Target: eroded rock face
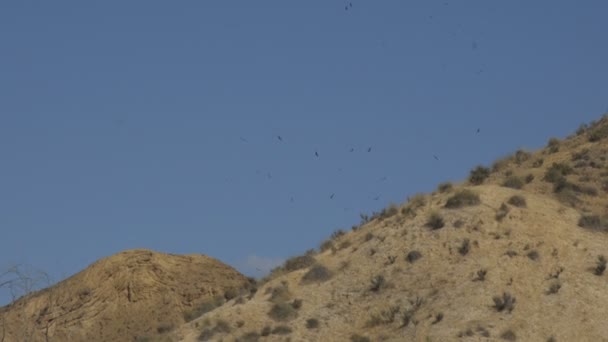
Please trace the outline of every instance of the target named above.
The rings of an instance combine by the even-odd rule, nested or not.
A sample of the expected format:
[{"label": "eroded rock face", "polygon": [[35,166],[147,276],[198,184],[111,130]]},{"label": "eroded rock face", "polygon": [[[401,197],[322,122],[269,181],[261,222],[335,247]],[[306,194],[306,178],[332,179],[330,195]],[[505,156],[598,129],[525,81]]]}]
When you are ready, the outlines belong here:
[{"label": "eroded rock face", "polygon": [[221,296],[228,290],[246,288],[249,283],[247,278],[232,268],[211,257],[200,255],[169,255],[146,250],[129,250],[97,261],[84,270],[50,288],[31,294],[0,310],[0,337],[5,336],[5,341],[45,341],[47,336],[53,341],[132,341],[172,330],[184,322],[184,314],[210,298]]}]

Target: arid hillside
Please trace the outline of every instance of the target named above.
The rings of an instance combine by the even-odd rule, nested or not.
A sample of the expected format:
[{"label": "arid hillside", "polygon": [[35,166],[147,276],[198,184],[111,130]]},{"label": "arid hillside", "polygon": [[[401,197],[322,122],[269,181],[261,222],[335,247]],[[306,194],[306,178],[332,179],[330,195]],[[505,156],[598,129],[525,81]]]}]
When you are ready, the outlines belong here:
[{"label": "arid hillside", "polygon": [[124,252],[98,262],[76,275],[48,289],[30,295],[0,310],[4,341],[354,341],[608,341],[608,327],[604,319],[608,302],[608,217],[608,117],[581,127],[567,139],[550,139],[546,147],[536,151],[519,150],[491,165],[474,167],[467,179],[459,184],[441,183],[433,193],[413,195],[406,203],[392,205],[377,213],[361,216],[362,222],[350,231],[337,230],[317,248],[291,258],[256,284],[229,267],[209,257],[167,255],[141,250]]},{"label": "arid hillside", "polygon": [[186,321],[196,308],[203,302],[214,297],[231,298],[249,287],[248,279],[230,267],[212,258],[202,255],[174,255],[158,253],[146,250],[130,250],[99,260],[81,272],[51,287],[24,297],[8,306],[0,308],[0,341],[136,341],[165,340],[164,335]]},{"label": "arid hillside", "polygon": [[434,193],[414,195],[406,203],[392,206],[370,216],[362,215],[362,223],[348,232],[338,230],[316,250],[291,258],[260,282],[254,294],[237,297],[189,322],[170,334],[173,339],[183,341],[548,341],[608,341],[608,327],[604,319],[608,302],[608,275],[605,271],[608,253],[608,222],[603,215],[608,205],[608,117],[581,128],[565,140],[551,139],[546,147],[538,151],[520,151],[499,160],[489,167],[475,167],[467,180],[459,184],[441,183]]}]

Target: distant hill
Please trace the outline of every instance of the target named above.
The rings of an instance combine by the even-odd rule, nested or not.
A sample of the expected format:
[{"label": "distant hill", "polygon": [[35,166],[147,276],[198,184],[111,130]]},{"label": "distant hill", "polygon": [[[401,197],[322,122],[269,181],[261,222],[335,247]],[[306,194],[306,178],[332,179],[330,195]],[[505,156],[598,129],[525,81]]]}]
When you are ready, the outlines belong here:
[{"label": "distant hill", "polygon": [[159,253],[147,250],[130,250],[99,260],[81,272],[47,289],[30,294],[7,306],[0,309],[0,341],[150,341],[181,325],[195,309],[212,298],[236,296],[241,290],[249,287],[248,279],[230,267],[212,258],[202,255],[188,255],[184,256]]}]

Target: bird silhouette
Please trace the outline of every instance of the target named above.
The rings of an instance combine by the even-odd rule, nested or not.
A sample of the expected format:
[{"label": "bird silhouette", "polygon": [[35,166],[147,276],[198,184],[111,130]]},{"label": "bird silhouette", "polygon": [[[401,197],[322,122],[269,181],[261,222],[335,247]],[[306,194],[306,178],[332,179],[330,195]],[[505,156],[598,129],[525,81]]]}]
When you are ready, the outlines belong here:
[{"label": "bird silhouette", "polygon": [[377,201],[378,199],[379,201],[380,196],[375,196],[377,197],[372,198]]},{"label": "bird silhouette", "polygon": [[330,199],[333,199],[335,194],[333,192],[330,196]]},{"label": "bird silhouette", "polygon": [[435,160],[439,160],[439,158],[435,155],[433,155],[433,156]]},{"label": "bird silhouette", "polygon": [[351,147],[350,152],[353,152],[354,150],[354,148],[352,148]]},{"label": "bird silhouette", "polygon": [[246,139],[242,137],[240,137],[240,141],[244,142],[248,142],[247,139]]},{"label": "bird silhouette", "polygon": [[367,151],[367,152],[371,152],[372,148],[373,147],[369,147]]},{"label": "bird silhouette", "polygon": [[318,157],[319,157],[319,155],[317,151],[315,151],[315,156]]},{"label": "bird silhouette", "polygon": [[477,128],[477,129],[476,133],[480,133],[480,128]]},{"label": "bird silhouette", "polygon": [[277,136],[278,140],[282,142],[283,140],[281,136],[279,135]]}]

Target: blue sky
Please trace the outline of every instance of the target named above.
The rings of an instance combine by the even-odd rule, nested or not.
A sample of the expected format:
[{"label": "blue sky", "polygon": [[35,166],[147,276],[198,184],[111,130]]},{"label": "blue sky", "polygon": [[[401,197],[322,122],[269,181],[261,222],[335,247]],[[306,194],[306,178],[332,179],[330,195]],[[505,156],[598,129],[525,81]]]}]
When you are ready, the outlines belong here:
[{"label": "blue sky", "polygon": [[144,248],[173,253],[201,253],[213,256],[254,277],[277,261],[315,247],[334,230],[357,224],[361,212],[369,213],[420,191],[432,191],[440,181],[463,179],[475,164],[488,163],[518,148],[539,148],[552,136],[563,137],[608,110],[608,47],[605,36],[605,1],[534,1],[351,1],[316,1],[100,1],[0,1],[0,189],[0,267],[23,263],[48,272],[55,280],[71,275],[100,258],[130,248]]}]

